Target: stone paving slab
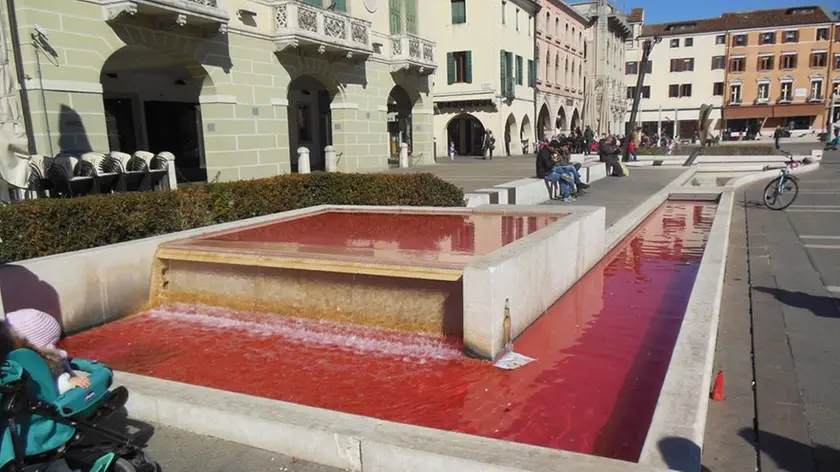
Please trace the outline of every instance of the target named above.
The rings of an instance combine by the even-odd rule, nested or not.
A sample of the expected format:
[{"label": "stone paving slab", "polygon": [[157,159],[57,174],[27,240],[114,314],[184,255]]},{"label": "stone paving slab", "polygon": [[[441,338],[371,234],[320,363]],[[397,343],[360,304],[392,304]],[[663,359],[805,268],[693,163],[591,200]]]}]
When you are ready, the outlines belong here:
[{"label": "stone paving slab", "polygon": [[389,171],[395,173],[413,173],[428,172],[456,185],[466,193],[523,178],[535,177],[535,155],[495,157],[492,161],[470,156],[457,156],[453,162],[446,158],[438,158],[438,163],[431,166],[421,166],[402,169],[396,168]]}]

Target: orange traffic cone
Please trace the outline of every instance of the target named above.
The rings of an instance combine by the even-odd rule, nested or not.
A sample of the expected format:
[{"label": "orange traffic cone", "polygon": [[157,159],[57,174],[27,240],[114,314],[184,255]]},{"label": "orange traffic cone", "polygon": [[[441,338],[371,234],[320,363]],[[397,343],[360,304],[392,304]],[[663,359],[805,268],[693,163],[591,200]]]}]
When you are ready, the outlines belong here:
[{"label": "orange traffic cone", "polygon": [[711,394],[711,398],[715,401],[722,401],[724,398],[724,376],[722,371],[718,371],[715,380]]}]

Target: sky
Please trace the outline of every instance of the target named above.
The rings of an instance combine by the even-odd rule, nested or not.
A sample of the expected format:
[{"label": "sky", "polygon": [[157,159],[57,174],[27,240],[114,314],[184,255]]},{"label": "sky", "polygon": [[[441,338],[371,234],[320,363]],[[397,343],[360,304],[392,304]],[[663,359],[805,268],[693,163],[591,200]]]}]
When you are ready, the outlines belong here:
[{"label": "sky", "polygon": [[641,7],[645,9],[645,23],[661,23],[713,17],[719,17],[723,12],[736,11],[742,11],[811,5],[822,6],[828,10],[840,10],[840,0],[687,0],[612,0],[623,10],[629,12],[632,8]]}]

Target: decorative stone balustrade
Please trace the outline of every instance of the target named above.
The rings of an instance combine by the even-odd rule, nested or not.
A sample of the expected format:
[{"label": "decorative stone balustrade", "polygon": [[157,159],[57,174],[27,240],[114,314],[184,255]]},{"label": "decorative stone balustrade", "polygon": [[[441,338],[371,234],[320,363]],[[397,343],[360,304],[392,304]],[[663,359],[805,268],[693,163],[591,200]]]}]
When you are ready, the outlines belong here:
[{"label": "decorative stone balustrade", "polygon": [[340,54],[348,59],[359,58],[365,59],[373,53],[370,34],[371,26],[369,22],[346,15],[305,4],[297,0],[281,0],[274,3],[274,43],[277,52],[292,48],[311,48],[322,54],[329,52]]},{"label": "decorative stone balustrade", "polygon": [[415,71],[422,75],[428,75],[434,73],[437,68],[437,64],[435,60],[435,43],[411,34],[391,35],[391,68],[392,72],[403,70]]},{"label": "decorative stone balustrade", "polygon": [[105,0],[102,5],[103,17],[106,22],[118,22],[126,18],[135,17],[146,17],[153,20],[157,28],[164,29],[193,25],[205,30],[209,35],[226,34],[230,17],[218,0]]}]

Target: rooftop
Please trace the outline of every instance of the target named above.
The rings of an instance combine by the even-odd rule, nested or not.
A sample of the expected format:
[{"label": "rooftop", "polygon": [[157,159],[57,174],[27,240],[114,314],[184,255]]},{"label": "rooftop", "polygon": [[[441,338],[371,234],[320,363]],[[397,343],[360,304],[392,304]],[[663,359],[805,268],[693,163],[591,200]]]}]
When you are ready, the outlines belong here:
[{"label": "rooftop", "polygon": [[831,23],[834,19],[822,7],[816,6],[795,7],[725,13],[721,17],[656,24],[645,25],[642,30],[641,36],[662,36],[681,35],[695,33],[705,33],[764,28],[768,28],[827,23]]}]

